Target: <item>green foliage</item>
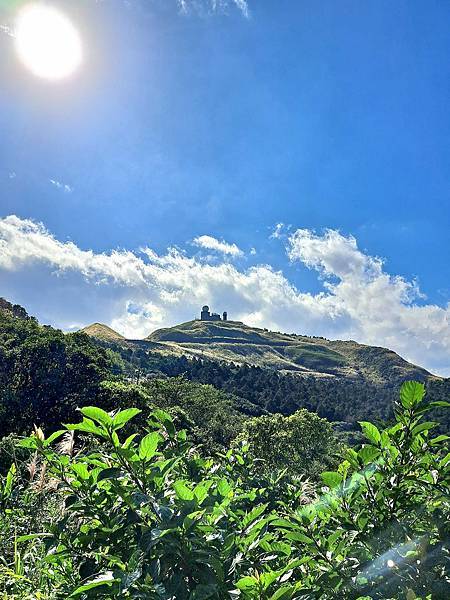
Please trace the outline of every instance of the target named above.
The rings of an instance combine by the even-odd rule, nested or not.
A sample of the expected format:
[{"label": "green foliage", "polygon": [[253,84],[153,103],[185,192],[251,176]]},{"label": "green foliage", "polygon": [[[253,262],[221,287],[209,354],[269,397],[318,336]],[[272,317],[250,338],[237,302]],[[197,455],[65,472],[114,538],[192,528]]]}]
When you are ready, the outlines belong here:
[{"label": "green foliage", "polygon": [[238,438],[238,442],[244,442],[249,447],[249,455],[254,459],[260,459],[265,462],[261,467],[269,471],[286,469],[293,474],[302,473],[311,476],[317,476],[329,462],[331,457],[337,450],[337,441],[333,434],[332,428],[329,422],[303,408],[287,418],[279,414],[256,417],[246,421]]},{"label": "green foliage", "polygon": [[[362,422],[365,443],[358,449],[347,449],[337,470],[324,472],[315,493],[306,494],[300,483],[263,475],[259,462],[235,449],[214,459],[201,456],[186,439],[185,431],[177,431],[169,414],[160,409],[152,413],[144,430],[128,435],[127,429],[143,417],[139,409],[108,412],[97,407],[82,408],[82,420],[48,438],[38,429],[21,444],[38,459],[47,485],[53,484],[51,498],[57,505],[45,526],[11,538],[13,547],[6,550],[0,574],[0,584],[10,598],[121,598],[180,600],[239,598],[243,600],[360,599],[448,598],[449,575],[449,511],[450,458],[447,436],[434,434],[435,424],[425,418],[431,406],[424,401],[422,384],[408,383],[401,388],[400,401],[394,406],[395,422],[385,428]],[[25,483],[10,484],[4,479],[1,487],[17,497],[1,515],[1,531],[11,531],[21,520],[16,511],[34,496]],[[60,443],[67,435],[80,436],[85,442],[68,445]],[[302,428],[307,415],[297,416]]]},{"label": "green foliage", "polygon": [[67,335],[50,327],[40,326],[35,319],[26,317],[20,318],[11,311],[0,310],[0,437],[12,433],[23,433],[29,429],[31,423],[44,424],[50,429],[58,427],[61,422],[74,415],[77,406],[94,401],[98,394],[101,381],[112,374],[116,368],[110,351],[97,347],[87,335],[77,333]]},{"label": "green foliage", "polygon": [[172,416],[176,425],[187,430],[192,441],[202,446],[209,453],[227,448],[240,431],[244,421],[244,417],[236,408],[232,398],[228,395],[212,386],[191,382],[182,377],[161,380],[157,379],[149,380],[144,386],[151,405],[160,407],[169,412]]}]

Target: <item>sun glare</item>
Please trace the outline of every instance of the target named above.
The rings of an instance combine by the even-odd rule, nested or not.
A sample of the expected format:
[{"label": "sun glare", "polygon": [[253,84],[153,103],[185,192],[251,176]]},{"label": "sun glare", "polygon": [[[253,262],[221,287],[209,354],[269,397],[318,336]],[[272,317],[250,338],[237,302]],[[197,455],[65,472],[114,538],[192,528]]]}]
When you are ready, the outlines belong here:
[{"label": "sun glare", "polygon": [[16,46],[18,54],[22,62],[32,73],[39,77],[49,79],[59,79],[69,76],[79,67],[82,59],[82,48],[80,36],[68,18],[53,8],[40,5],[32,5],[26,7],[19,13],[16,26]]}]

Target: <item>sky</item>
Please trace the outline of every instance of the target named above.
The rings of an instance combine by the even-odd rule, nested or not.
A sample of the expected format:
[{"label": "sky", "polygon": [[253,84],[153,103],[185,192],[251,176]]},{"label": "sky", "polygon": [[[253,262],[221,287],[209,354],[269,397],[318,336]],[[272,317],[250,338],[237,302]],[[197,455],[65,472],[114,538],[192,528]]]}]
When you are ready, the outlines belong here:
[{"label": "sky", "polygon": [[56,82],[37,78],[16,57],[16,16],[26,3],[21,0],[0,0],[0,295],[23,306],[41,321],[69,331],[101,321],[130,337],[141,338],[157,328],[196,318],[203,303],[249,325],[388,347],[437,374],[450,376],[450,152],[449,3],[445,1],[329,0],[57,0],[46,2],[70,18],[83,43],[83,62],[74,75]]}]

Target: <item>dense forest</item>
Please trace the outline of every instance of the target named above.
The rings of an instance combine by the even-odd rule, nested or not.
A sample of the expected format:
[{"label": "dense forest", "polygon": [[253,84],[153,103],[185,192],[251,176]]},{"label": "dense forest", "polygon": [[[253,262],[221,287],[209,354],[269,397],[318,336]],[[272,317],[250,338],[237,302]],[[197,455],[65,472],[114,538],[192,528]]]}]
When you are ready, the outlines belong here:
[{"label": "dense forest", "polygon": [[376,599],[448,598],[450,579],[449,497],[450,463],[447,429],[447,381],[410,382],[385,388],[363,386],[363,382],[300,378],[267,369],[146,353],[142,348],[97,341],[82,333],[67,334],[39,323],[21,308],[3,301],[0,306],[0,590],[6,600],[49,600],[103,598],[176,600],[286,600],[323,598]]}]

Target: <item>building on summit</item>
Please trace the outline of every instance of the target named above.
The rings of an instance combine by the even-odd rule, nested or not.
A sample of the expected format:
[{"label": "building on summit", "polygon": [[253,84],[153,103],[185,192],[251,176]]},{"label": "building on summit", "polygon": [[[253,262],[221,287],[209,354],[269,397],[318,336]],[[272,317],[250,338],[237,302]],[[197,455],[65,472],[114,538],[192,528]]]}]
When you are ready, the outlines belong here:
[{"label": "building on summit", "polygon": [[200,318],[201,321],[227,321],[228,319],[227,311],[223,312],[222,318],[219,313],[211,313],[209,308],[210,307],[206,305],[202,307]]}]

